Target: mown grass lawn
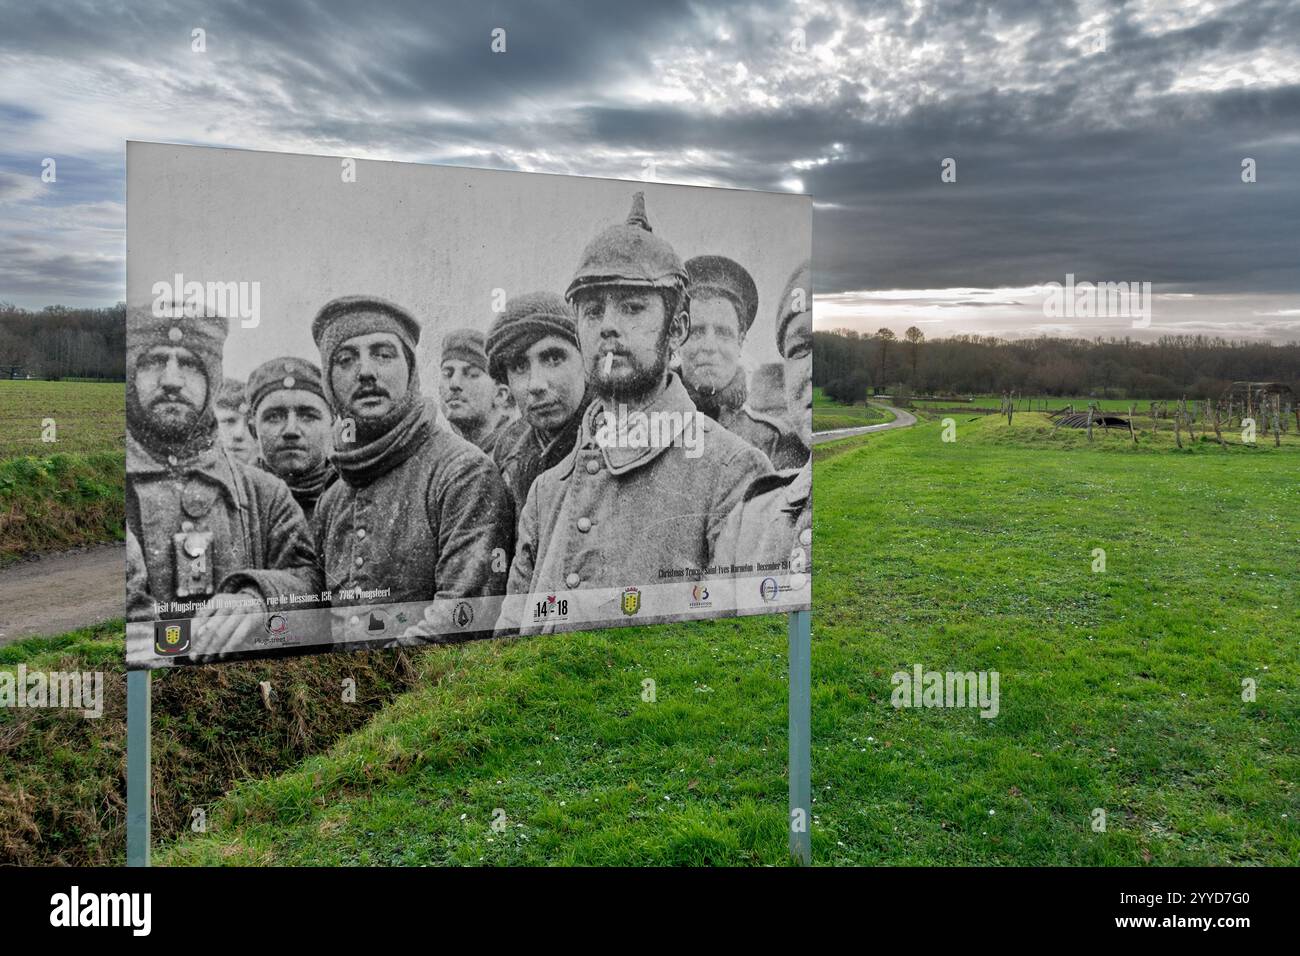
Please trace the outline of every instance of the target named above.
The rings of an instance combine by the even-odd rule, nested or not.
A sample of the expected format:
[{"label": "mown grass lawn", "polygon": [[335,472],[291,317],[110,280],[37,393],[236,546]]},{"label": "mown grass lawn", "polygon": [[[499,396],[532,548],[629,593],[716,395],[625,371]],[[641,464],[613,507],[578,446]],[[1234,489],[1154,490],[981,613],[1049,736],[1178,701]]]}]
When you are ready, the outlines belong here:
[{"label": "mown grass lawn", "polygon": [[[957,442],[944,443],[940,422],[817,448],[813,681],[814,858],[821,864],[1295,864],[1300,861],[1300,618],[1296,605],[1300,571],[1300,449],[1093,445],[1075,435],[1053,437],[1027,414],[1010,430],[996,418],[958,425]],[[237,787],[209,817],[211,830],[163,849],[159,861],[174,864],[779,864],[785,861],[786,640],[784,619],[747,619],[465,645],[421,654],[422,686],[391,704],[360,731],[286,775]],[[971,710],[893,709],[890,675],[919,663],[927,670],[998,671],[1001,712],[990,721]],[[1256,682],[1256,701],[1242,701],[1246,678]],[[655,680],[656,701],[641,699],[646,679]],[[1105,571],[1093,572],[1096,548],[1106,550]],[[1105,832],[1092,829],[1098,807],[1106,813]]]}]

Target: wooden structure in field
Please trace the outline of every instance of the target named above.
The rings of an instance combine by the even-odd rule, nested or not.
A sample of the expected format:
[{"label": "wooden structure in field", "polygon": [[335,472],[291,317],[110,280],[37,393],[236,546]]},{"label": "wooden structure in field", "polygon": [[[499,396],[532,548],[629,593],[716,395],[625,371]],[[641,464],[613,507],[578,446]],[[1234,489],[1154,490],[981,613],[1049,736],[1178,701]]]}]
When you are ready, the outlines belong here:
[{"label": "wooden structure in field", "polygon": [[1294,391],[1289,385],[1279,382],[1264,382],[1236,381],[1221,394],[1220,401],[1226,408],[1228,419],[1240,421],[1243,417],[1266,421],[1270,414],[1277,413],[1281,417],[1286,416],[1288,411],[1296,416],[1297,427],[1300,427],[1300,408],[1297,404]]}]

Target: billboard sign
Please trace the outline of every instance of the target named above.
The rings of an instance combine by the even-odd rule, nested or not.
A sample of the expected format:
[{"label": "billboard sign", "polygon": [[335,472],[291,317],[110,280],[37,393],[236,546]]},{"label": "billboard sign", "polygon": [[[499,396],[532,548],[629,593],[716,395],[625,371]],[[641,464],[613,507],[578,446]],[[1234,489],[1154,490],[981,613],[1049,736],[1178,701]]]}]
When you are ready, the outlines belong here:
[{"label": "billboard sign", "polygon": [[808,609],[811,590],[811,200],[795,195],[132,142],[128,147],[127,492],[127,664],[134,669],[365,647],[383,647]]}]

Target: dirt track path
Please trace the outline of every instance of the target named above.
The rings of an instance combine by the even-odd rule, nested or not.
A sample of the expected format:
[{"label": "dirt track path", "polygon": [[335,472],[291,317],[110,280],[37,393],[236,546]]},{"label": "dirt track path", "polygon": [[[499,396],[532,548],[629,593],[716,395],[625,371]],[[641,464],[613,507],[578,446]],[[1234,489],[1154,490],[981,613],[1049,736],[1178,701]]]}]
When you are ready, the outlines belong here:
[{"label": "dirt track path", "polygon": [[917,420],[913,414],[902,409],[891,406],[881,404],[876,406],[892,412],[895,416],[894,421],[867,426],[831,430],[813,433],[813,445],[820,444],[824,442],[858,435],[908,427],[916,424]]},{"label": "dirt track path", "polygon": [[[110,544],[82,550],[57,554],[0,568],[0,646],[30,636],[60,634],[124,615],[124,544]],[[813,444],[857,435],[908,427],[916,423],[916,417],[904,410],[890,406],[880,406],[894,413],[895,419],[888,423],[814,433]]]},{"label": "dirt track path", "polygon": [[46,556],[38,560],[25,560],[0,568],[0,646],[25,637],[55,635],[123,616],[125,593],[125,553],[123,544],[116,543]]}]

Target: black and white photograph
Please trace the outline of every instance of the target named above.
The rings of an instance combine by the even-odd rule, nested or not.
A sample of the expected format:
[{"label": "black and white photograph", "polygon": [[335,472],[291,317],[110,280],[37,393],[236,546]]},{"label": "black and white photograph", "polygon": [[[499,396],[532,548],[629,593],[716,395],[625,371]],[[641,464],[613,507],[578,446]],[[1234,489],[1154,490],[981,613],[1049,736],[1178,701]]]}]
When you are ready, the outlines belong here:
[{"label": "black and white photograph", "polygon": [[811,201],[802,196],[131,142],[128,146],[127,444],[129,665],[146,668],[339,648],[380,647],[807,609],[811,585]]}]

